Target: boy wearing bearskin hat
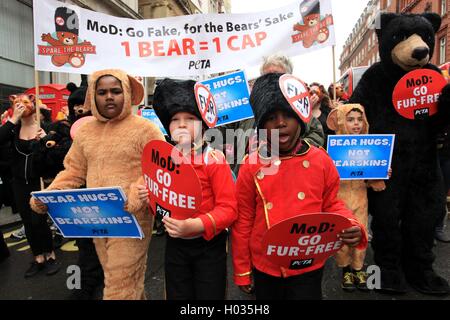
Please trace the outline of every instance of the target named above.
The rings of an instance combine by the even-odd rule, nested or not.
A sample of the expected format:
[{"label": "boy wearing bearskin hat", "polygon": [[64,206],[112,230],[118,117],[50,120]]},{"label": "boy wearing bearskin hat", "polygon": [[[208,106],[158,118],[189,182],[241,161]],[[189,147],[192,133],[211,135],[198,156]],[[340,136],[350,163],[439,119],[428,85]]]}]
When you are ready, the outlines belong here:
[{"label": "boy wearing bearskin hat", "polygon": [[[321,285],[324,263],[318,263],[306,268],[293,270],[280,267],[269,261],[265,256],[261,244],[265,233],[275,224],[289,218],[302,214],[318,212],[330,212],[342,215],[349,219],[353,226],[342,231],[339,236],[344,244],[361,248],[367,247],[367,239],[365,229],[337,197],[339,186],[339,175],[332,161],[324,151],[311,145],[302,139],[304,132],[305,124],[284,97],[278,81],[283,74],[271,73],[262,76],[256,80],[250,98],[257,128],[267,130],[267,149],[268,157],[261,154],[264,143],[260,143],[256,156],[249,156],[244,159],[237,181],[238,218],[232,229],[232,251],[234,270],[234,280],[243,292],[250,293],[253,289],[251,276],[253,276],[256,299],[322,299]],[[269,164],[277,167],[277,171],[270,175],[264,169]],[[278,130],[279,135],[278,141],[271,141],[272,134]],[[279,144],[278,153],[272,146]]]},{"label": "boy wearing bearskin hat", "polygon": [[[230,168],[221,152],[212,149],[203,139],[203,134],[207,127],[199,111],[196,101],[194,92],[195,80],[177,81],[170,79],[164,79],[156,88],[153,102],[155,111],[169,135],[171,140],[183,151],[186,157],[190,159],[201,183],[202,191],[202,202],[199,212],[192,217],[185,220],[177,220],[167,216],[162,219],[169,236],[166,243],[165,262],[166,295],[168,300],[179,299],[191,299],[195,300],[216,299],[225,299],[226,289],[226,249],[227,233],[226,229],[237,219],[237,211],[234,184]],[[142,197],[147,198],[148,192],[144,188]]]}]

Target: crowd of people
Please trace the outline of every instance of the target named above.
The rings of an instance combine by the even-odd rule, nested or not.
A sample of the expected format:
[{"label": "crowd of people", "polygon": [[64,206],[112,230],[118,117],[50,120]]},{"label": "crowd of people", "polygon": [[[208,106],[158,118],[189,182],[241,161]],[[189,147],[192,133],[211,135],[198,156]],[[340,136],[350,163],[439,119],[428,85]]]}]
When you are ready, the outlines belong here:
[{"label": "crowd of people", "polygon": [[[315,82],[309,84],[312,118],[307,123],[295,113],[284,97],[278,84],[281,74],[293,74],[293,66],[289,58],[281,54],[275,54],[264,59],[260,77],[250,84],[251,94],[250,99],[254,117],[224,127],[234,129],[262,129],[279,131],[278,173],[267,179],[262,172],[265,161],[249,162],[247,157],[235,160],[230,169],[221,150],[212,149],[202,136],[208,128],[197,107],[194,91],[195,81],[165,79],[156,86],[153,103],[154,109],[168,134],[166,138],[152,122],[132,114],[132,107],[141,103],[144,92],[140,81],[120,70],[102,70],[91,74],[88,85],[85,76],[79,88],[72,83],[67,86],[70,91],[67,118],[53,123],[47,118],[36,117],[34,96],[21,94],[11,97],[11,109],[3,115],[5,120],[0,128],[0,151],[1,205],[9,206],[21,216],[25,234],[33,253],[33,261],[24,274],[27,279],[45,270],[47,275],[53,275],[60,269],[44,204],[30,196],[31,192],[43,189],[56,190],[89,187],[121,186],[127,195],[126,210],[135,215],[145,235],[145,239],[78,239],[79,265],[82,270],[82,289],[75,294],[77,299],[92,299],[95,288],[104,284],[103,299],[145,299],[144,280],[147,264],[147,256],[154,220],[148,208],[149,193],[142,178],[140,157],[146,143],[152,140],[166,140],[180,146],[187,146],[185,156],[203,159],[202,164],[194,167],[202,185],[202,203],[197,214],[183,221],[164,216],[161,221],[167,233],[165,252],[165,286],[167,299],[226,299],[227,243],[230,238],[235,282],[243,292],[255,294],[257,299],[322,299],[323,263],[299,270],[287,270],[276,266],[265,258],[260,246],[264,233],[273,225],[298,213],[333,212],[348,218],[353,225],[338,235],[344,245],[336,256],[336,263],[342,270],[342,290],[366,290],[365,254],[370,237],[368,221],[367,188],[380,193],[387,187],[383,180],[340,180],[337,170],[325,151],[328,136],[335,134],[368,134],[369,126],[363,105],[347,103],[348,97],[339,83],[328,86]],[[450,139],[448,130],[440,135],[437,146],[446,187],[450,193]],[[73,142],[68,132],[74,121],[91,114],[96,118],[79,129]],[[444,233],[445,217],[436,227],[436,240],[450,242]],[[0,231],[0,261],[9,255]],[[237,144],[247,146],[249,142],[248,136],[237,135]],[[269,155],[273,152],[268,134]],[[46,115],[46,108],[40,108],[40,113]]]}]

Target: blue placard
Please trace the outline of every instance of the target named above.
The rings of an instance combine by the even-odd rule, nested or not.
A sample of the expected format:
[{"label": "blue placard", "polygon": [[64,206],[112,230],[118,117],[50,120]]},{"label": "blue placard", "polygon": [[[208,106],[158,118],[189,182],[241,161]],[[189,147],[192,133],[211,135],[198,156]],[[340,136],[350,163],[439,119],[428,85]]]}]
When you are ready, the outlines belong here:
[{"label": "blue placard", "polygon": [[68,190],[57,190],[32,192],[32,196],[40,200],[48,206],[48,211],[50,216],[64,237],[75,238],[143,238],[143,233],[135,217],[123,209],[126,198],[121,187],[108,187],[106,188],[74,189]]},{"label": "blue placard", "polygon": [[157,125],[164,135],[167,135],[167,133],[160,120],[157,116],[154,110],[155,109],[141,109],[141,115],[142,117],[151,121],[155,124]]},{"label": "blue placard", "polygon": [[218,126],[239,121],[254,117],[250,104],[249,91],[245,73],[242,71],[237,72],[203,81],[201,83],[208,87],[214,97],[218,111],[218,121],[216,126]]},{"label": "blue placard", "polygon": [[328,138],[327,150],[335,165],[339,173],[341,180],[372,179],[388,179],[388,171],[391,165],[392,155],[395,135],[386,135],[373,134],[369,135],[329,135]]}]

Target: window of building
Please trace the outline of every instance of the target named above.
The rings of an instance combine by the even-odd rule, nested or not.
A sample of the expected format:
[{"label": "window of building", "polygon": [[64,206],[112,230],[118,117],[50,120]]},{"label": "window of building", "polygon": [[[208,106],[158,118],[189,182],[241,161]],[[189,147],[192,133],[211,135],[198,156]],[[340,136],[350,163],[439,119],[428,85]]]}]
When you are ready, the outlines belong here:
[{"label": "window of building", "polygon": [[440,37],[440,41],[439,59],[439,64],[442,64],[446,62],[446,38],[445,36],[441,38]]},{"label": "window of building", "polygon": [[445,15],[447,11],[447,0],[441,0],[441,16]]}]

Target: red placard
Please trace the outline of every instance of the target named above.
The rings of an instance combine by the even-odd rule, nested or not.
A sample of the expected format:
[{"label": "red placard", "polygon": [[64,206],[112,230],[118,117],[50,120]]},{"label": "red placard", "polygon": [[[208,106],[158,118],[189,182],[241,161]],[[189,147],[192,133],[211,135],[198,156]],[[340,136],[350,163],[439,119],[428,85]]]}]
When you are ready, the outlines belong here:
[{"label": "red placard", "polygon": [[193,167],[189,162],[189,159],[184,158],[180,151],[165,141],[156,140],[150,142],[145,146],[142,157],[142,169],[144,176],[145,182],[150,193],[149,197],[151,209],[155,215],[168,216],[176,219],[183,220],[191,217],[199,210],[202,200],[202,191],[200,181]]},{"label": "red placard", "polygon": [[309,92],[305,83],[301,80],[292,75],[288,74],[285,74],[280,77],[279,81],[279,85],[282,92],[285,98],[293,109],[303,122],[307,123],[311,120],[312,114],[311,109],[312,109]]},{"label": "red placard", "polygon": [[203,119],[209,128],[214,128],[218,120],[218,114],[216,104],[214,98],[212,94],[206,86],[200,83],[196,83],[194,88],[195,92],[195,96],[198,108]]},{"label": "red placard", "polygon": [[270,228],[265,235],[262,242],[263,250],[267,258],[273,263],[282,267],[290,269],[299,269],[308,268],[323,262],[338,251],[342,247],[342,242],[337,238],[337,234],[352,226],[350,220],[338,214],[326,213],[313,213],[311,214],[303,214],[280,222]]},{"label": "red placard", "polygon": [[76,133],[81,126],[88,122],[92,121],[96,119],[94,116],[86,116],[79,119],[73,123],[70,129],[70,135],[72,139],[74,139],[76,134]]},{"label": "red placard", "polygon": [[393,106],[400,115],[408,119],[424,119],[435,114],[438,110],[438,99],[441,93],[442,89],[447,83],[446,79],[439,73],[433,70],[427,69],[418,69],[408,73],[399,80],[394,89],[392,97]]}]

